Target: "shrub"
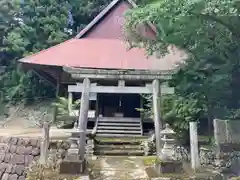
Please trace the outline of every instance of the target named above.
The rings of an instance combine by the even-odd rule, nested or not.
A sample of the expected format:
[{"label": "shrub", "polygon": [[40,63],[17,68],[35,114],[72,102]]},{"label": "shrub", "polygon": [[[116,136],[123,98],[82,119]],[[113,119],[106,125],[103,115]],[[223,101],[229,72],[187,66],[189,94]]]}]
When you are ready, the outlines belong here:
[{"label": "shrub", "polygon": [[[81,99],[79,99],[73,102],[71,109],[74,111],[70,112],[69,111],[68,102],[68,98],[63,97],[59,97],[57,101],[58,102],[56,102],[52,104],[55,109],[56,107],[57,114],[56,121],[58,122],[54,122],[60,124],[62,126],[70,125],[74,124],[75,120],[76,120],[78,115],[78,111],[80,107],[80,103]],[[77,110],[77,112],[76,114],[74,110]]]},{"label": "shrub", "polygon": [[46,165],[42,165],[38,162],[35,162],[30,165],[27,169],[27,176],[26,180],[75,180],[78,178],[75,176],[67,175],[63,175],[59,174],[59,168],[60,162],[54,159],[49,159]]}]

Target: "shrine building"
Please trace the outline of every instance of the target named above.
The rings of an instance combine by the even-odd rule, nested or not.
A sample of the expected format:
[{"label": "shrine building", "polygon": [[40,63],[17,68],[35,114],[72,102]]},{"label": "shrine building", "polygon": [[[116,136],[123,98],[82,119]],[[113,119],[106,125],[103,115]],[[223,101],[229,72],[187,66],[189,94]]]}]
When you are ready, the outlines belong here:
[{"label": "shrine building", "polygon": [[[160,86],[161,83],[170,78],[178,63],[184,59],[185,54],[177,49],[173,49],[170,53],[161,58],[146,55],[145,49],[135,48],[128,48],[123,29],[124,21],[124,12],[127,10],[136,6],[131,0],[114,0],[91,21],[76,37],[37,53],[19,60],[25,67],[32,70],[53,84],[56,88],[57,97],[61,91],[68,95],[69,103],[69,112],[73,112],[71,104],[75,100],[81,98],[82,91],[88,92],[89,105],[88,114],[88,121],[93,122],[99,136],[143,136],[142,122],[150,120],[144,116],[136,109],[145,107],[141,94],[152,94],[153,98],[154,114],[153,119],[160,120],[160,112],[158,104],[160,93],[167,94],[175,93],[172,87]],[[150,25],[145,25],[141,30],[142,35],[154,38],[156,35],[155,29]]]}]

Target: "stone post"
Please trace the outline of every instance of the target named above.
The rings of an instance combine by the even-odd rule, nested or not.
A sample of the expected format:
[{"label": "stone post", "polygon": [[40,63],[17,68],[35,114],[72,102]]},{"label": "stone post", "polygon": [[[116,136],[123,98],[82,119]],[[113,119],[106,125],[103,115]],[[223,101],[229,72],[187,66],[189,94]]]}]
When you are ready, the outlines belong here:
[{"label": "stone post", "polygon": [[191,159],[191,166],[193,170],[195,170],[200,167],[199,155],[198,150],[198,139],[197,126],[197,122],[190,122],[190,143]]},{"label": "stone post", "polygon": [[48,156],[48,152],[50,137],[49,139],[50,124],[48,122],[44,122],[43,125],[43,130],[42,128],[43,132],[40,146],[40,161],[39,159],[40,164],[46,164],[47,162]]},{"label": "stone post", "polygon": [[219,166],[220,164],[220,143],[219,136],[220,134],[218,126],[218,119],[214,119],[213,123],[214,129],[214,138],[215,144],[216,160],[216,165]]},{"label": "stone post", "polygon": [[162,129],[162,125],[160,111],[160,99],[161,93],[160,88],[160,84],[159,80],[154,80],[152,86],[153,84],[153,92],[152,96],[153,100],[153,112],[154,118],[153,116],[155,129],[156,141],[156,152],[158,157],[160,156],[161,152],[161,136],[160,132]]},{"label": "stone post", "polygon": [[231,129],[230,125],[230,121],[229,120],[225,120],[225,124],[226,134],[226,140],[228,143],[232,143],[232,136],[230,132],[231,130],[229,129]]}]

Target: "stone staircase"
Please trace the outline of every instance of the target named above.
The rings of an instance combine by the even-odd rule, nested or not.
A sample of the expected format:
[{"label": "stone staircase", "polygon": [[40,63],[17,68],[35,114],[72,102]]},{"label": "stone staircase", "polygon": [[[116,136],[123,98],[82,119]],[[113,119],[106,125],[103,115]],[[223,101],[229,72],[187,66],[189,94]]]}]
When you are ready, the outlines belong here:
[{"label": "stone staircase", "polygon": [[133,137],[142,136],[142,126],[141,119],[139,118],[133,118],[113,117],[99,117],[97,120],[96,129],[96,136],[107,137]]},{"label": "stone staircase", "polygon": [[111,138],[112,139],[99,140],[95,145],[94,149],[94,153],[95,155],[106,156],[142,156],[144,155],[144,151],[142,146],[141,145],[141,140],[129,138],[125,139]]}]

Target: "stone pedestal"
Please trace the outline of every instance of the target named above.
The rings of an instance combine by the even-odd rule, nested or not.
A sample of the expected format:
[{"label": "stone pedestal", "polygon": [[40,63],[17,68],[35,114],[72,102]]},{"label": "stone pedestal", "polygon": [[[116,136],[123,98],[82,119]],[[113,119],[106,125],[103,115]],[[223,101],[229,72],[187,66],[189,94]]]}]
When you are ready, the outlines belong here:
[{"label": "stone pedestal", "polygon": [[60,173],[63,174],[69,174],[74,175],[81,174],[85,173],[86,167],[86,162],[85,160],[81,160],[75,159],[76,160],[70,159],[72,160],[65,159],[61,162],[60,169]]},{"label": "stone pedestal", "polygon": [[156,170],[159,174],[174,173],[182,173],[183,171],[183,166],[182,162],[178,161],[170,160],[172,161],[168,161],[158,162],[155,166]]},{"label": "stone pedestal", "polygon": [[86,169],[86,161],[85,159],[81,160],[80,158],[79,149],[79,142],[78,144],[79,138],[79,132],[75,131],[77,132],[72,132],[71,138],[69,138],[70,144],[70,148],[69,148],[66,156],[64,160],[61,162],[60,167],[60,173],[63,174],[69,174],[73,175],[80,174],[84,173]]}]

